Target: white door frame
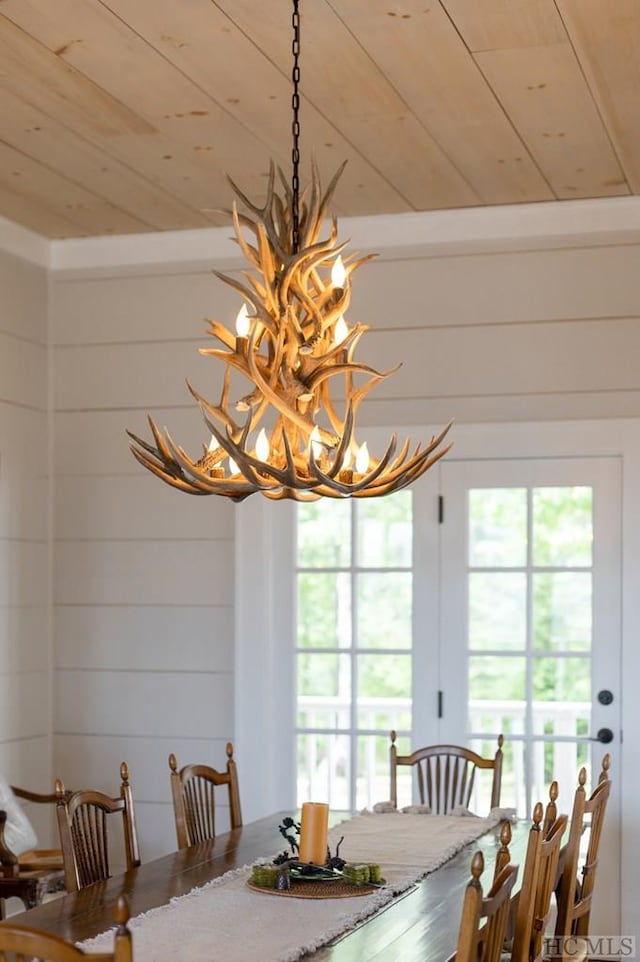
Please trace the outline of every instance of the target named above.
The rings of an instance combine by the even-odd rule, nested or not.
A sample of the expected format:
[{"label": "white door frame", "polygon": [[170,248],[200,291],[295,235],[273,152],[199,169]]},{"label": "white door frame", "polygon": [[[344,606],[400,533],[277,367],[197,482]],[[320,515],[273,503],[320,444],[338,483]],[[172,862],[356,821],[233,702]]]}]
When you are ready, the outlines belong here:
[{"label": "white door frame", "polygon": [[[237,507],[236,552],[235,740],[239,762],[241,758],[243,806],[246,820],[294,805],[294,756],[288,746],[295,716],[292,642],[294,606],[292,587],[282,586],[287,579],[273,577],[274,570],[293,570],[291,537],[293,505],[271,502],[257,495]],[[621,933],[598,933],[635,936],[640,945],[640,918],[637,913],[636,894],[640,887],[640,815],[636,807],[640,792],[640,768],[635,738],[640,718],[640,701],[636,692],[640,671],[640,589],[640,419],[631,419],[454,425],[451,433],[456,458],[546,457],[573,456],[620,456],[622,464],[622,648],[621,725],[627,737],[620,746],[621,770],[612,773],[613,791],[619,793],[622,814]],[[413,438],[425,437],[438,428],[421,426],[405,428]],[[388,428],[366,432],[373,442],[379,437],[388,440]]]}]

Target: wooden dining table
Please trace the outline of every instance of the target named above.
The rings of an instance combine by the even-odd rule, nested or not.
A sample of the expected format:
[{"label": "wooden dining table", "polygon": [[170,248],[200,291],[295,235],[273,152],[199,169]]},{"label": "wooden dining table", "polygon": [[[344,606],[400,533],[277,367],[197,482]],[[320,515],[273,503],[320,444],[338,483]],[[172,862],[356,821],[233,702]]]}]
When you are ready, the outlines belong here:
[{"label": "wooden dining table", "polygon": [[[251,863],[273,850],[274,832],[285,813],[277,813],[218,836],[214,839],[142,864],[137,868],[53,900],[10,918],[11,923],[55,933],[70,941],[83,941],[109,929],[113,923],[113,908],[119,895],[124,894],[128,900],[132,917],[160,906],[232,870]],[[378,912],[332,943],[306,956],[312,962],[441,962],[454,954],[465,886],[470,878],[471,855],[479,849],[483,852],[486,866],[482,887],[490,886],[496,854],[500,844],[498,826],[463,848],[447,862],[389,903]],[[512,825],[511,861],[523,865],[529,825],[523,822]]]}]

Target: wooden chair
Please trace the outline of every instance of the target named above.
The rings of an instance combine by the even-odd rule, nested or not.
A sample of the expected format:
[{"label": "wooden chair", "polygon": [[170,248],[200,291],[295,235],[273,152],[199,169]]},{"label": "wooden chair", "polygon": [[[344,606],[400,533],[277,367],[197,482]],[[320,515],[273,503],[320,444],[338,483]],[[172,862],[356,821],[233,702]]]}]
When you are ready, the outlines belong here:
[{"label": "wooden chair", "polygon": [[521,887],[517,899],[515,918],[515,932],[510,960],[514,962],[543,962],[544,941],[552,911],[552,902],[562,839],[569,818],[564,814],[557,817],[546,832],[543,827],[543,806],[539,801],[534,808],[533,821],[529,836]]},{"label": "wooden chair", "polygon": [[[0,920],[4,919],[5,899],[13,897],[20,899],[27,910],[40,904],[46,894],[64,890],[64,869],[61,849],[37,849],[26,852],[18,856],[13,853],[6,843],[4,836],[6,813],[0,809]],[[31,803],[54,805],[57,801],[57,796],[52,793],[46,794],[38,793],[12,785],[11,789],[15,797]]]},{"label": "wooden chair", "polygon": [[140,865],[140,859],[131,786],[127,764],[123,761],[120,767],[121,785],[119,797],[113,798],[101,792],[93,790],[76,791],[67,798],[61,779],[56,780],[57,810],[58,824],[64,864],[65,881],[68,892],[73,892],[93,883],[110,878],[108,836],[109,816],[121,815],[123,824],[126,867],[130,869]]},{"label": "wooden chair", "polygon": [[[611,788],[611,782],[609,778],[610,756],[606,754],[598,783],[588,800],[585,791],[586,771],[584,767],[580,770],[577,789],[574,798],[568,841],[563,853],[563,867],[557,892],[557,917],[555,935],[569,943],[572,955],[567,954],[565,959],[577,957],[575,939],[568,940],[568,936],[586,937],[589,933],[590,915],[598,862],[598,854],[607,804]],[[580,847],[583,834],[588,827],[589,833],[585,856],[580,868]],[[585,818],[590,815],[590,822]]]},{"label": "wooden chair", "polygon": [[487,896],[483,897],[480,878],[484,870],[484,858],[479,850],[474,854],[471,865],[472,878],[466,887],[456,952],[449,962],[500,962],[509,914],[511,892],[517,876],[518,866],[507,865],[498,874]]},{"label": "wooden chair", "polygon": [[222,772],[203,764],[189,764],[179,770],[174,753],[169,755],[170,779],[178,848],[182,849],[215,837],[215,789],[221,786],[227,786],[231,829],[240,828],[242,824],[237,769],[233,754],[233,747],[230,741],[226,747],[227,761],[226,770]]},{"label": "wooden chair", "polygon": [[484,758],[470,749],[453,745],[436,745],[424,747],[404,756],[396,754],[396,731],[391,731],[390,766],[390,798],[393,805],[397,808],[397,766],[415,766],[421,803],[429,806],[434,814],[445,814],[459,806],[468,808],[473,788],[477,769],[493,770],[493,775],[490,808],[498,807],[500,803],[501,780],[503,755],[502,748],[504,740],[502,734],[498,738],[498,748],[493,759]]},{"label": "wooden chair", "polygon": [[120,896],[113,914],[117,925],[115,933],[113,952],[86,953],[80,948],[56,935],[22,926],[5,923],[0,926],[0,962],[26,962],[31,959],[40,962],[133,962],[131,935],[128,927],[129,909],[125,896]]}]

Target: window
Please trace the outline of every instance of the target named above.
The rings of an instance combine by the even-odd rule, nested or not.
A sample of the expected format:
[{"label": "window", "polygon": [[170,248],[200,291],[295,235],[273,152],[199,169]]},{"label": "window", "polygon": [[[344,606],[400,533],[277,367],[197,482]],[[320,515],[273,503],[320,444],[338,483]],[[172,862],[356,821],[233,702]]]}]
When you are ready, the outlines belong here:
[{"label": "window", "polygon": [[389,731],[394,728],[408,736],[412,726],[412,642],[413,582],[412,559],[412,494],[406,490],[385,498],[342,501],[323,500],[297,506],[296,571],[297,625],[296,635],[298,804],[308,799],[327,800],[332,808],[351,810],[368,806],[388,797],[388,773]]}]

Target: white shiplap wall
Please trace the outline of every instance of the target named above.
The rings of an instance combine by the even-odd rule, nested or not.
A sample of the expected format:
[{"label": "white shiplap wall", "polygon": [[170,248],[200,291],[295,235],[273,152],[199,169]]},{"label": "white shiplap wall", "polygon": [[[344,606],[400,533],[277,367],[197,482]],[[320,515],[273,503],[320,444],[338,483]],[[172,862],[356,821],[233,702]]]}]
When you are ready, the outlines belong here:
[{"label": "white shiplap wall", "polygon": [[[0,490],[0,773],[10,782],[41,791],[51,791],[49,520],[48,369],[47,360],[47,269],[0,250]],[[51,824],[48,813],[30,812],[45,843],[50,837]],[[6,225],[0,224],[0,247]]]},{"label": "white shiplap wall", "polygon": [[[146,434],[146,410],[197,445],[202,421],[198,411],[181,410],[189,396],[183,381],[191,362],[199,363],[196,346],[219,284],[208,275],[170,274],[146,276],[79,277],[55,280],[51,305],[54,346],[54,454],[56,478],[54,506],[55,767],[70,787],[92,786],[117,794],[121,759],[128,761],[135,799],[141,849],[145,859],[176,848],[166,758],[172,750],[181,764],[203,760],[217,766],[224,764],[226,740],[233,738],[234,507],[224,500],[181,497],[143,471],[130,455],[125,428]],[[221,806],[219,828],[227,828],[227,813]]]}]

